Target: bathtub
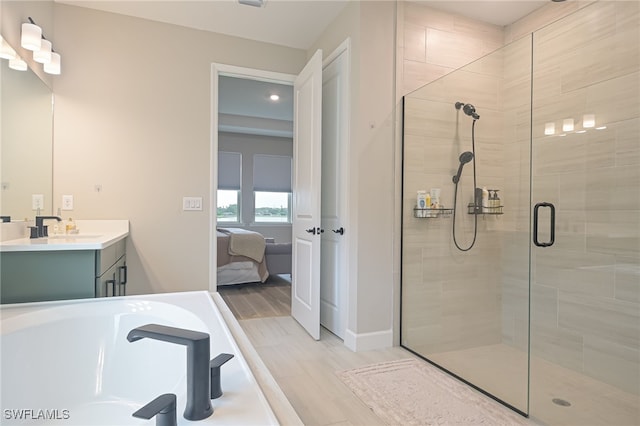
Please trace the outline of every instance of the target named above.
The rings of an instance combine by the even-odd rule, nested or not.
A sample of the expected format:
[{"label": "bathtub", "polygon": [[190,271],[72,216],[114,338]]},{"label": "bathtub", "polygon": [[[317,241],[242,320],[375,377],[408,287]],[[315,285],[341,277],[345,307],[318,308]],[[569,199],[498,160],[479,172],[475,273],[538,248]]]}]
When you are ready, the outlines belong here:
[{"label": "bathtub", "polygon": [[[278,420],[234,339],[222,315],[207,292],[186,292],[154,295],[8,305],[0,307],[1,332],[0,345],[1,364],[0,425],[22,424],[97,425],[153,425],[156,421],[133,418],[131,414],[161,394],[176,393],[178,424],[253,425],[278,425]],[[182,418],[186,399],[186,347],[150,339],[129,343],[125,337],[131,329],[149,323],[154,323],[210,333],[211,358],[223,352],[236,355],[221,368],[222,397],[211,401],[215,412],[208,418],[196,423]]]}]

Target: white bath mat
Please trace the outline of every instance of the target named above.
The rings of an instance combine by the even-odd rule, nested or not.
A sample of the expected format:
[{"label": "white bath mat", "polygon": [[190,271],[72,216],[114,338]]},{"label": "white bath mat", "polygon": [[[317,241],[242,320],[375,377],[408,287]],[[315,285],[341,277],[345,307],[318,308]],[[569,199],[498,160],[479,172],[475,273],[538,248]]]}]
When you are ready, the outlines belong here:
[{"label": "white bath mat", "polygon": [[388,425],[485,425],[489,426],[506,425],[529,425],[528,420],[468,386],[451,377],[424,361],[413,359],[402,360],[376,364],[356,369],[337,372],[338,377],[368,406]]}]

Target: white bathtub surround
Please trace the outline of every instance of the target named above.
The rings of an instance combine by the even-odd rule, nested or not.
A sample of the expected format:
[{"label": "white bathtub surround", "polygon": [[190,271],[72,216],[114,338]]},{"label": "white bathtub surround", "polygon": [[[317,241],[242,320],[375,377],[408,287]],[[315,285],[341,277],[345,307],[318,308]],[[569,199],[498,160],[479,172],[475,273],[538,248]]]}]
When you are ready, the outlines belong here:
[{"label": "white bathtub surround", "polygon": [[[34,225],[29,222],[21,222],[17,227],[23,230],[21,235],[16,229],[16,225],[6,229],[9,236],[18,236],[14,239],[0,241],[0,252],[21,251],[44,251],[77,250],[101,250],[127,237],[129,233],[129,220],[76,220],[77,234],[64,234],[54,235],[51,231],[49,237],[31,239],[25,233],[28,225]],[[52,225],[51,221],[46,224]],[[64,219],[61,223],[66,223]]]},{"label": "white bathtub surround", "polygon": [[[2,414],[44,410],[68,415],[64,425],[147,425],[149,421],[133,418],[132,413],[163,393],[176,393],[177,399],[178,425],[192,424],[182,417],[186,399],[186,350],[179,345],[147,339],[131,344],[125,337],[131,329],[145,324],[154,323],[210,333],[212,358],[222,352],[236,355],[221,370],[223,396],[211,402],[215,413],[200,424],[251,425],[279,424],[277,419],[248,365],[244,353],[240,350],[222,316],[206,291],[86,300],[5,305],[0,308],[2,344],[1,348],[2,388]],[[19,424],[43,424],[41,420],[34,420]]]}]

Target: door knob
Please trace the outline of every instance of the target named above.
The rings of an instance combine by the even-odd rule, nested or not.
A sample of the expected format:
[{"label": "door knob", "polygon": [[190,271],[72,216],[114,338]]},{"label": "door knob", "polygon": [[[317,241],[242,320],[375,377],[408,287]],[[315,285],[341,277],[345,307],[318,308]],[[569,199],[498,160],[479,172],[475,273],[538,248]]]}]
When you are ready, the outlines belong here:
[{"label": "door knob", "polygon": [[306,230],[307,233],[310,233],[314,235],[316,234],[316,229],[314,226],[313,228],[307,229]]},{"label": "door knob", "polygon": [[343,235],[344,233],[344,228],[342,227],[338,228],[340,229],[335,229],[331,231],[335,233],[338,234]]}]

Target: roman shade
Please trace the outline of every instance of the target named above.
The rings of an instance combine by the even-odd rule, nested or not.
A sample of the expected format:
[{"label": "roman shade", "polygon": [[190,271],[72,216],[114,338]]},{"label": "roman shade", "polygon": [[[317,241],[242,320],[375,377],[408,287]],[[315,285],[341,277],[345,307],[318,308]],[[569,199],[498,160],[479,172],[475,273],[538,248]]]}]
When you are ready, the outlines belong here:
[{"label": "roman shade", "polygon": [[292,158],[289,156],[267,155],[258,154],[254,155],[253,168],[253,175],[254,191],[273,192],[291,192],[291,180]]},{"label": "roman shade", "polygon": [[223,190],[241,190],[241,167],[242,157],[240,153],[232,152],[219,152],[218,159],[218,189]]}]

